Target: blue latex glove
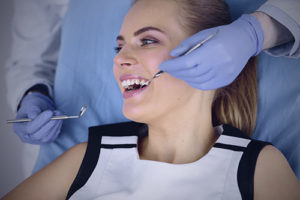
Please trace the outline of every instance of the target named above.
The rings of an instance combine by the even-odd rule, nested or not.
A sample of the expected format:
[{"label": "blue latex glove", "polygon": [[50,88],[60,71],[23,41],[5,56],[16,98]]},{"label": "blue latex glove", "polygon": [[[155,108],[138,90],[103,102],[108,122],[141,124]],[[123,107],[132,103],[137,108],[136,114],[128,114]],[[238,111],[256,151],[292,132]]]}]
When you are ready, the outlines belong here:
[{"label": "blue latex glove", "polygon": [[[264,33],[258,20],[252,15],[245,14],[235,21],[228,25],[221,26],[201,31],[183,41],[180,45],[171,52],[171,56],[178,58],[168,60],[160,64],[159,69],[164,71],[179,79],[183,80],[193,87],[198,89],[205,90],[216,89],[228,85],[237,77],[244,67],[251,56],[254,56],[260,53],[263,47]],[[195,45],[217,31],[218,31],[217,35],[202,46],[185,56],[180,56]]]},{"label": "blue latex glove", "polygon": [[49,143],[55,140],[60,132],[62,124],[62,120],[50,120],[51,117],[61,115],[61,111],[55,110],[55,106],[52,100],[46,96],[38,92],[34,92],[25,96],[21,103],[20,109],[18,110],[16,118],[29,118],[34,119],[30,122],[18,123],[14,123],[13,126],[14,131],[19,137],[22,141],[27,143],[34,144],[40,144]]}]

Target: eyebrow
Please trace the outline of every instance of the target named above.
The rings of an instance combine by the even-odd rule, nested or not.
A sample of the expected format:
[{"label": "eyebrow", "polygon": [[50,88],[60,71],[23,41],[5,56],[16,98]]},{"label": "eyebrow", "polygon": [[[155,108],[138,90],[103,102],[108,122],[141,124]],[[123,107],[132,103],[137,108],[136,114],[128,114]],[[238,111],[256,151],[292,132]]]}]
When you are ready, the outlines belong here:
[{"label": "eyebrow", "polygon": [[[163,33],[165,32],[160,29],[155,27],[148,26],[150,27],[145,27],[140,29],[133,33],[135,34],[132,35],[137,36],[145,32],[153,30]],[[117,36],[117,40],[124,40],[124,37],[122,35],[118,35],[120,36]]]}]

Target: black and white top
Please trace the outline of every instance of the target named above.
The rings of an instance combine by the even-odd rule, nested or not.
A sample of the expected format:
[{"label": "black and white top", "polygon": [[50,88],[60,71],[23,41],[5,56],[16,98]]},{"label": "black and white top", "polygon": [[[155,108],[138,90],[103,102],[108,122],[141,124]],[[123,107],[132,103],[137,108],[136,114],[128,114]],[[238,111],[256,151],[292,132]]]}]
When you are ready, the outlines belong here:
[{"label": "black and white top", "polygon": [[89,139],[86,153],[78,173],[68,193],[67,199],[88,199],[121,200],[147,200],[170,199],[174,200],[178,199],[183,200],[203,199],[207,200],[218,199],[230,200],[241,199],[253,199],[254,177],[254,172],[257,158],[260,151],[267,143],[251,139],[241,131],[229,125],[223,125],[215,128],[221,134],[215,144],[207,154],[200,159],[194,162],[186,164],[175,164],[139,159],[137,144],[138,138],[147,135],[147,125],[131,122],[123,123],[93,127],[89,128]]}]

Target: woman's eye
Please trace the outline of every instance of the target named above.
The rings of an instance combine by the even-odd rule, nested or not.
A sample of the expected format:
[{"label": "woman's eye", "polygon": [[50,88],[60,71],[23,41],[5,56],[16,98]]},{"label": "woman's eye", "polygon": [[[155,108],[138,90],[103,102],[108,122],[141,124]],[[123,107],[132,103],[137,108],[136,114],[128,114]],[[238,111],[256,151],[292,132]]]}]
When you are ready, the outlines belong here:
[{"label": "woman's eye", "polygon": [[115,47],[114,49],[117,54],[121,51],[122,47]]},{"label": "woman's eye", "polygon": [[143,38],[145,39],[141,39],[141,41],[142,45],[140,46],[143,46],[151,44],[158,43],[158,41],[153,39],[149,39]]},{"label": "woman's eye", "polygon": [[[140,42],[141,42],[141,46],[144,46],[152,44],[158,43],[158,40],[153,39],[149,39],[143,38],[145,39],[141,39]],[[123,46],[117,46],[119,47],[115,47],[114,49],[117,55],[120,51],[121,51],[122,47]]]}]

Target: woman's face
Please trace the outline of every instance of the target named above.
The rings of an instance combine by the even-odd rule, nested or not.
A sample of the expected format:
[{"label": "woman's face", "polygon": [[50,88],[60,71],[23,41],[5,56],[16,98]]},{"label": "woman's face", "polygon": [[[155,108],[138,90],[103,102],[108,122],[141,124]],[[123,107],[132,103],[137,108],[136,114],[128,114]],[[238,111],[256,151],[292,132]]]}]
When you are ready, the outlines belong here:
[{"label": "woman's face", "polygon": [[158,67],[161,62],[171,58],[170,51],[176,47],[182,40],[188,37],[188,33],[184,32],[178,21],[178,5],[172,0],[143,0],[136,2],[125,18],[120,33],[117,39],[118,44],[117,53],[114,59],[114,74],[120,86],[124,99],[123,112],[126,117],[132,120],[147,123],[149,123],[154,120],[159,120],[164,117],[169,113],[177,110],[188,104],[189,100],[197,91],[182,80],[177,79],[166,73],[155,79],[148,85],[141,88],[141,85],[148,80],[159,71]]}]

